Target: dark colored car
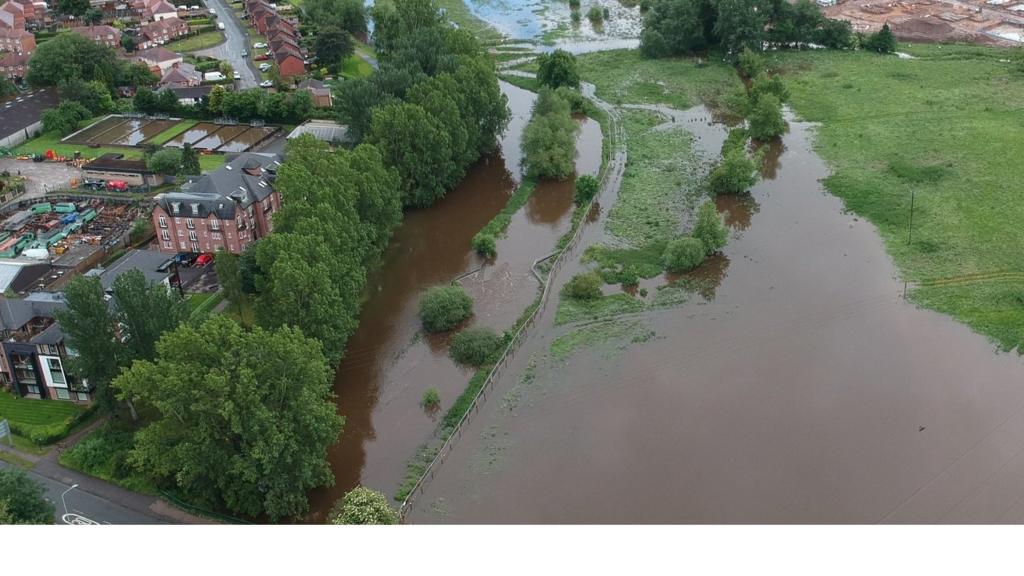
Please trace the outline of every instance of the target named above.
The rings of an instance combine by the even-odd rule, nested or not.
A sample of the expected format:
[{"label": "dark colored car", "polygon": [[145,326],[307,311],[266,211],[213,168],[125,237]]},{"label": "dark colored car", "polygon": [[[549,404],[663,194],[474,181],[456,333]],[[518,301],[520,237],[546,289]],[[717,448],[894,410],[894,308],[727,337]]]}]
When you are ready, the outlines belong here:
[{"label": "dark colored car", "polygon": [[199,258],[200,254],[196,253],[183,252],[177,254],[174,258],[176,263],[182,266],[190,266],[195,263],[198,258]]}]

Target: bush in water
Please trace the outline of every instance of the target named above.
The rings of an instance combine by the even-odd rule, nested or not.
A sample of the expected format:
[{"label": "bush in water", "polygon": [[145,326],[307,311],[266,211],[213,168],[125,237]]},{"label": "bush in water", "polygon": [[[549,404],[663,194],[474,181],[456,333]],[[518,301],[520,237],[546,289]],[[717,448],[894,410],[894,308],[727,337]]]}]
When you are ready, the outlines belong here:
[{"label": "bush in water", "polygon": [[562,289],[563,295],[570,298],[580,300],[595,300],[602,296],[601,288],[603,281],[600,275],[596,271],[575,275]]},{"label": "bush in water", "polygon": [[432,387],[425,391],[421,402],[424,408],[431,409],[435,409],[440,407],[440,396],[439,392],[436,388]]},{"label": "bush in water", "polygon": [[574,199],[576,204],[581,206],[587,204],[597,193],[599,189],[599,181],[594,176],[586,175],[582,175],[577,178],[575,188],[575,195]]},{"label": "bush in water", "polygon": [[686,272],[695,268],[701,264],[705,257],[705,249],[704,245],[700,240],[690,237],[683,237],[669,242],[663,257],[665,267],[668,271],[677,273]]},{"label": "bush in water", "polygon": [[722,160],[713,170],[709,179],[709,187],[715,194],[739,194],[749,189],[756,181],[756,166],[742,149],[734,149],[725,153]]},{"label": "bush in water", "polygon": [[715,206],[712,201],[706,201],[698,208],[696,223],[692,231],[692,237],[700,241],[704,247],[705,254],[710,255],[716,252],[726,245],[729,232]]},{"label": "bush in water", "polygon": [[440,286],[429,289],[420,301],[420,317],[425,330],[429,332],[440,332],[449,330],[453,328],[472,314],[473,301],[460,286]]},{"label": "bush in water", "polygon": [[452,338],[449,349],[449,354],[454,361],[460,364],[477,367],[486,364],[502,344],[502,337],[496,333],[493,329],[481,327],[471,327],[459,332]]},{"label": "bush in water", "polygon": [[493,234],[481,232],[475,235],[472,241],[473,249],[481,256],[488,258],[492,258],[496,256],[496,240]]},{"label": "bush in water", "polygon": [[398,523],[398,516],[396,512],[390,505],[387,499],[383,494],[364,487],[360,486],[347,493],[334,507],[329,515],[331,524],[342,525],[389,525]]}]

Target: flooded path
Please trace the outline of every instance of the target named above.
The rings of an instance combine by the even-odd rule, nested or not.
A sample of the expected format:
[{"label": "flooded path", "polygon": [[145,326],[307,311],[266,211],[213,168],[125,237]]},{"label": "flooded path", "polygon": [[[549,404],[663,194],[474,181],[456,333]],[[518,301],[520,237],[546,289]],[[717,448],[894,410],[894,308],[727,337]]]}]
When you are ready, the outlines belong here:
[{"label": "flooded path", "polygon": [[[608,324],[619,337],[552,358],[551,344],[573,328],[537,329],[407,516],[410,522],[496,523],[750,523],[1019,522],[1024,517],[1024,364],[1016,354],[998,354],[990,342],[949,318],[902,301],[902,284],[872,225],[842,211],[841,202],[821,188],[828,169],[811,148],[811,126],[791,121],[782,146],[769,151],[770,165],[748,199],[723,199],[734,234],[723,255],[701,269],[712,286],[682,306],[632,315]],[[585,228],[588,237],[600,238],[599,226]],[[563,283],[573,269],[564,269],[555,280]]]},{"label": "flooded path", "polygon": [[[501,150],[477,163],[461,184],[431,208],[407,212],[384,255],[382,264],[368,281],[369,298],[363,305],[358,330],[349,342],[335,378],[336,401],[347,422],[339,443],[329,450],[328,457],[337,480],[334,487],[311,492],[311,522],[321,521],[337,499],[359,483],[391,496],[404,476],[406,462],[413,456],[418,446],[429,440],[441,415],[464,389],[473,371],[456,366],[448,357],[446,337],[421,335],[417,304],[423,289],[446,282],[486,264],[471,251],[471,238],[504,207],[520,179],[520,135],[529,117],[535,94],[501,82],[501,90],[508,96],[512,119],[501,141]],[[539,185],[526,206],[514,215],[506,237],[498,242],[498,258],[463,283],[474,298],[474,321],[503,331],[511,325],[536,294],[537,282],[528,276],[532,260],[551,250],[559,236],[569,227],[574,182]],[[595,122],[583,121],[577,163],[579,173],[596,173],[601,160],[600,127]],[[428,415],[419,404],[425,389],[437,387],[442,400],[441,411]]]}]

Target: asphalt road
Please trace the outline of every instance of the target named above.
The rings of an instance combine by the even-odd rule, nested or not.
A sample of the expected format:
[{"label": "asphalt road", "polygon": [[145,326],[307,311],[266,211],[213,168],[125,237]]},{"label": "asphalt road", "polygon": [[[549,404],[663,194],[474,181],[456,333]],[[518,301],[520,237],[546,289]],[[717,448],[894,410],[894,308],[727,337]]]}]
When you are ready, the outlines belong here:
[{"label": "asphalt road", "polygon": [[243,89],[257,87],[260,77],[251,60],[242,56],[243,53],[250,52],[251,48],[245,27],[232,10],[224,0],[207,0],[207,7],[215,9],[217,16],[216,22],[221,22],[225,24],[225,31],[226,41],[218,46],[194,52],[198,55],[208,56],[227,61],[231,64],[232,68],[240,74],[241,78],[236,83],[238,88]]},{"label": "asphalt road", "polygon": [[[165,523],[151,516],[134,511],[121,505],[85,491],[80,487],[69,491],[64,498],[68,512],[86,520],[81,523],[116,524],[160,524]],[[65,513],[61,495],[69,489],[70,485],[42,476],[32,471],[25,471],[29,477],[39,482],[44,486],[47,498],[54,504],[56,524],[67,524],[63,519]],[[6,467],[15,468],[4,462],[0,461],[0,468]]]}]

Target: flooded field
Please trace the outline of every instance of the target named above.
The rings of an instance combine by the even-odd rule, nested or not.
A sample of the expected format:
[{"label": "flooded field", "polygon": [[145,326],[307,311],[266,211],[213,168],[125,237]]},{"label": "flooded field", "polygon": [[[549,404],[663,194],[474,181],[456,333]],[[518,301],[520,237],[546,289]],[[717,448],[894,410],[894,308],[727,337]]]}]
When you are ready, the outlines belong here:
[{"label": "flooded field", "polygon": [[135,119],[117,116],[113,116],[98,122],[66,139],[69,142],[105,145],[135,146],[175,125],[176,121],[170,120]]},{"label": "flooded field", "polygon": [[119,124],[123,123],[124,119],[118,116],[111,116],[95,123],[73,135],[64,139],[69,142],[73,142],[88,143]]},{"label": "flooded field", "polygon": [[208,122],[201,122],[167,142],[164,146],[178,147],[182,147],[186,144],[193,145],[214,133],[223,126]]},{"label": "flooded field", "polygon": [[230,141],[222,145],[218,150],[220,152],[244,152],[254,147],[276,131],[276,128],[264,127],[251,127],[243,132]]},{"label": "flooded field", "polygon": [[[873,226],[849,214],[819,183],[828,170],[811,148],[811,126],[791,121],[782,145],[770,150],[771,163],[750,196],[720,200],[734,234],[723,255],[707,263],[691,278],[704,287],[683,305],[620,317],[607,322],[564,326],[534,336],[517,358],[409,514],[410,522],[496,523],[758,523],[1017,522],[1024,519],[1024,386],[1024,364],[1016,354],[997,354],[989,341],[943,315],[913,307],[902,299],[903,286]],[[717,144],[725,133],[719,126],[694,125],[699,142]]]},{"label": "flooded field", "polygon": [[[164,146],[181,147],[186,143],[198,148],[223,152],[245,152],[256,146],[278,129],[274,127],[253,127],[246,125],[224,126],[209,122],[200,122],[188,130],[166,142]],[[137,146],[179,124],[177,120],[133,118],[118,116],[112,116],[98,122],[76,134],[69,137],[65,141],[89,144],[124,146]]]},{"label": "flooded field", "polygon": [[[582,6],[580,19],[574,22],[567,2],[556,0],[509,0],[501,2],[491,2],[483,0],[466,0],[465,4],[474,16],[487,23],[504,35],[512,39],[541,41],[547,44],[560,44],[564,41],[577,41],[639,38],[642,26],[642,19],[638,2],[622,2],[615,0],[600,0]],[[592,22],[586,15],[592,5],[608,13],[600,22]]]},{"label": "flooded field", "polygon": [[[484,264],[471,250],[471,238],[505,205],[520,179],[519,154],[520,134],[529,116],[534,94],[502,82],[513,117],[501,141],[501,151],[481,160],[455,190],[429,209],[409,211],[391,241],[381,266],[369,280],[370,296],[361,313],[359,328],[349,343],[334,382],[339,410],[347,419],[340,442],[328,454],[337,481],[333,488],[312,492],[310,521],[320,521],[336,500],[359,483],[392,495],[405,473],[405,465],[420,445],[430,438],[441,415],[466,386],[472,371],[457,366],[448,358],[446,337],[422,336],[417,311],[419,297],[423,290],[474,270]],[[476,300],[474,322],[505,330],[536,295],[537,283],[529,277],[529,264],[552,248],[558,236],[568,227],[572,204],[572,183],[538,187],[527,205],[515,215],[506,237],[498,242],[498,257],[463,283]],[[580,171],[596,172],[600,162],[600,126],[587,120],[580,129],[588,141],[580,147],[577,166]],[[442,401],[441,411],[427,414],[420,405],[423,391],[432,386],[438,388]]]},{"label": "flooded field", "polygon": [[248,126],[240,125],[235,125],[231,126],[224,126],[209,135],[205,138],[195,143],[194,147],[198,149],[211,150],[215,150],[248,130]]}]

